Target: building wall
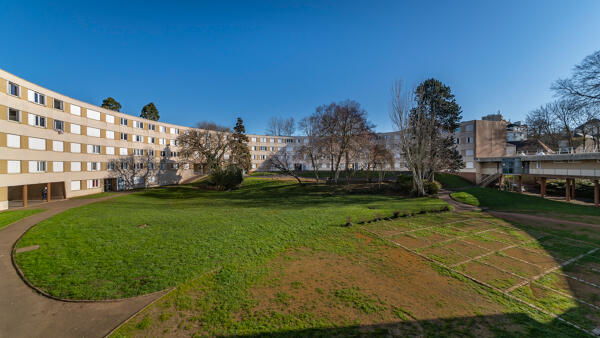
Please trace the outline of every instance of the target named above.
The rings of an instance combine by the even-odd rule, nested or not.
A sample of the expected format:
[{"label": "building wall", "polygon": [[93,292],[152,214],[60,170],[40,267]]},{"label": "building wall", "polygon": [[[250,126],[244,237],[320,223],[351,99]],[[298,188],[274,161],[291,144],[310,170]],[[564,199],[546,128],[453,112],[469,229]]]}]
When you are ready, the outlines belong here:
[{"label": "building wall", "polygon": [[506,152],[506,141],[507,137],[506,132],[506,123],[503,121],[492,121],[476,120],[475,125],[476,136],[475,143],[475,158],[492,157],[498,157],[505,156]]}]

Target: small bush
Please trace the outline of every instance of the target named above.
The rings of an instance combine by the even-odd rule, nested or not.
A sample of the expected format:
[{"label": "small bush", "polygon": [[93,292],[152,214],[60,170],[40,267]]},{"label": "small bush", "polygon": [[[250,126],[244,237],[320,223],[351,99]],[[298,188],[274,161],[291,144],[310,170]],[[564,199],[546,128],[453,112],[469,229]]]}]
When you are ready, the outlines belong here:
[{"label": "small bush", "polygon": [[210,178],[211,183],[215,185],[219,190],[229,190],[234,188],[238,186],[242,183],[243,179],[243,173],[241,169],[235,166],[230,165],[224,169],[219,167],[212,171]]},{"label": "small bush", "polygon": [[431,195],[436,195],[439,191],[439,187],[438,183],[434,182],[426,181],[424,183],[424,189],[426,194]]},{"label": "small bush", "polygon": [[[412,176],[404,175],[399,175],[396,182],[396,187],[399,193],[405,195],[410,195],[414,193]],[[434,182],[424,181],[424,188],[426,195],[436,195],[439,191],[440,187],[438,183]]]}]

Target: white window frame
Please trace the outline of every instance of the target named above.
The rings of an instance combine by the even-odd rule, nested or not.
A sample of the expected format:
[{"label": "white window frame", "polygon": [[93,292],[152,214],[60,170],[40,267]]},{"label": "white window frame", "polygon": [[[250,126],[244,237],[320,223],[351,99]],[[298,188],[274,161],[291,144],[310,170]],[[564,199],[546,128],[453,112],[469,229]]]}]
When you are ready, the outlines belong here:
[{"label": "white window frame", "polygon": [[[22,114],[20,110],[14,108],[8,107],[7,112],[8,115],[7,116],[8,121],[19,123],[22,121]],[[11,110],[17,113],[17,121],[10,119]]]},{"label": "white window frame", "polygon": [[21,137],[20,135],[10,134],[6,134],[7,136],[7,147],[14,148],[20,148],[21,146],[21,141],[20,143]]},{"label": "white window frame", "polygon": [[[21,88],[20,85],[10,81],[8,81],[7,89],[7,93],[10,95],[18,97],[20,97],[21,92]],[[15,88],[16,93],[13,93],[12,89]]]},{"label": "white window frame", "polygon": [[8,160],[7,163],[7,174],[20,174],[21,172],[21,161],[17,160]]}]

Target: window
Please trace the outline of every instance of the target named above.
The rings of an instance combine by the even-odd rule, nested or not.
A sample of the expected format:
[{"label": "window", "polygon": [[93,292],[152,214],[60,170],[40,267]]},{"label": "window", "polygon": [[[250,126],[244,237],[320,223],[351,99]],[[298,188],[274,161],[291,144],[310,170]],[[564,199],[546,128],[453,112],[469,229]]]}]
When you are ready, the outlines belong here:
[{"label": "window", "polygon": [[175,134],[175,128],[170,127],[170,132],[171,134]]},{"label": "window", "polygon": [[267,142],[267,138],[262,137],[261,139],[260,137],[260,142]]},{"label": "window", "polygon": [[466,167],[467,169],[471,169],[474,168],[474,163],[472,162],[466,162]]},{"label": "window", "polygon": [[112,171],[116,170],[115,169],[115,164],[114,162],[111,162],[107,163],[107,170]]},{"label": "window", "polygon": [[16,148],[20,148],[20,141],[21,137],[19,135],[7,134],[7,147]]},{"label": "window", "polygon": [[53,141],[53,151],[62,152],[63,152],[64,145],[62,141]]},{"label": "window", "polygon": [[121,162],[120,165],[121,170],[127,170],[128,168],[128,163],[126,162]]},{"label": "window", "polygon": [[53,98],[53,106],[55,109],[64,110],[64,102],[55,98],[54,100]]},{"label": "window", "polygon": [[81,144],[77,143],[72,143],[70,144],[71,152],[74,153],[80,153],[81,151]]},{"label": "window", "polygon": [[105,117],[107,123],[114,123],[115,119],[114,121],[114,116],[112,115],[106,114]]},{"label": "window", "polygon": [[148,137],[148,143],[153,144],[155,143],[155,137]]},{"label": "window", "polygon": [[252,150],[255,151],[256,151],[256,146],[252,146]]},{"label": "window", "polygon": [[53,164],[53,172],[63,172],[64,170],[63,166],[63,162],[61,161],[55,161],[51,164]]},{"label": "window", "polygon": [[73,134],[81,134],[81,126],[77,124],[71,124],[70,127],[70,132]]},{"label": "window", "polygon": [[467,137],[466,140],[467,145],[468,144],[472,143],[472,137]]},{"label": "window", "polygon": [[536,169],[541,169],[541,161],[536,161]]},{"label": "window", "polygon": [[8,174],[15,173],[21,173],[21,161],[14,161],[11,160],[7,161],[7,172]]},{"label": "window", "polygon": [[71,104],[71,110],[70,108],[71,114],[78,116],[81,116],[81,107],[74,105]]},{"label": "window", "polygon": [[271,146],[270,149],[271,151],[275,151],[275,147]]},{"label": "window", "polygon": [[177,128],[175,128],[175,134],[179,135],[180,134],[180,130]]},{"label": "window", "polygon": [[260,155],[260,159],[262,160],[266,160],[266,155]]},{"label": "window", "polygon": [[87,127],[87,135],[89,136],[96,137],[100,137],[100,129],[97,128]]},{"label": "window", "polygon": [[179,144],[178,140],[171,140],[170,144],[173,146],[178,146]]},{"label": "window", "polygon": [[32,173],[36,173],[45,172],[46,170],[46,161],[29,161],[29,172]]},{"label": "window", "polygon": [[119,150],[119,154],[123,156],[124,156],[128,155],[128,151],[127,148],[120,148]]},{"label": "window", "polygon": [[41,127],[46,127],[46,118],[42,116],[31,114],[29,114],[29,125]]},{"label": "window", "polygon": [[101,169],[101,165],[100,162],[88,162],[87,165],[87,170],[90,171],[99,171]]},{"label": "window", "polygon": [[64,130],[64,122],[60,120],[54,120],[54,130],[61,132],[65,131]]},{"label": "window", "polygon": [[256,169],[257,165],[256,164],[252,164],[252,169]]},{"label": "window", "polygon": [[144,163],[142,162],[139,162],[135,163],[135,169],[142,170],[140,169],[144,169]]},{"label": "window", "polygon": [[133,141],[136,142],[143,142],[143,136],[139,135],[133,135]]},{"label": "window", "polygon": [[162,145],[166,145],[166,139],[162,138],[159,139],[159,144]]},{"label": "window", "polygon": [[148,129],[152,131],[156,131],[156,125],[152,124],[149,124],[148,127]]},{"label": "window", "polygon": [[28,144],[29,142],[29,149],[38,150],[46,150],[46,143],[45,139],[39,138],[29,137]]},{"label": "window", "polygon": [[265,146],[260,146],[260,151],[266,151],[267,149],[267,147]]},{"label": "window", "polygon": [[150,156],[155,156],[155,150],[153,149],[148,149],[147,151],[147,155]]},{"label": "window", "polygon": [[159,132],[164,133],[166,132],[166,127],[164,126],[159,126]]},{"label": "window", "polygon": [[126,140],[124,141],[128,140],[128,134],[124,133],[120,133],[120,140]]},{"label": "window", "polygon": [[11,108],[8,108],[8,120],[16,122],[21,122],[21,115],[19,110]]},{"label": "window", "polygon": [[161,157],[166,157],[167,155],[166,156],[166,151],[161,151],[160,154]]},{"label": "window", "polygon": [[16,96],[20,96],[20,86],[12,82],[9,82],[9,94]]},{"label": "window", "polygon": [[251,140],[252,142],[256,142],[257,138],[256,137],[252,137]]},{"label": "window", "polygon": [[91,154],[100,154],[101,152],[101,146],[99,145],[87,145],[87,152]]},{"label": "window", "polygon": [[81,189],[81,181],[71,181],[71,191],[77,191]]},{"label": "window", "polygon": [[106,130],[106,138],[109,139],[114,139],[114,131],[112,131]]},{"label": "window", "polygon": [[275,139],[273,138],[271,138],[270,141],[270,143],[275,143]]},{"label": "window", "polygon": [[470,132],[474,131],[473,130],[473,125],[471,124],[467,125],[466,126],[465,131]]},{"label": "window", "polygon": [[134,149],[133,151],[133,155],[138,156],[143,156],[144,154],[144,153],[143,149]]},{"label": "window", "polygon": [[134,128],[144,129],[143,128],[144,125],[143,122],[137,121],[133,121],[133,124]]},{"label": "window", "polygon": [[184,169],[189,170],[190,168],[190,164],[189,163],[185,163],[184,165]]},{"label": "window", "polygon": [[104,148],[106,149],[106,154],[109,155],[114,155],[115,153],[115,148],[113,147],[108,147]]},{"label": "window", "polygon": [[87,180],[87,187],[90,188],[98,188],[99,186],[99,179],[89,179],[91,180]]},{"label": "window", "polygon": [[474,154],[474,153],[473,149],[467,149],[466,152],[466,156],[473,156]]},{"label": "window", "polygon": [[128,124],[128,120],[125,118],[120,118],[120,125],[127,126]]},{"label": "window", "polygon": [[149,169],[154,170],[155,168],[155,163],[153,162],[148,162],[148,167]]},{"label": "window", "polygon": [[31,90],[29,90],[28,93],[28,100],[31,102],[37,103],[38,104],[45,105],[45,95],[42,94]]},{"label": "window", "polygon": [[87,111],[87,117],[94,120],[100,120],[101,116],[100,112],[89,109]]},{"label": "window", "polygon": [[81,162],[71,162],[71,171],[81,171]]}]

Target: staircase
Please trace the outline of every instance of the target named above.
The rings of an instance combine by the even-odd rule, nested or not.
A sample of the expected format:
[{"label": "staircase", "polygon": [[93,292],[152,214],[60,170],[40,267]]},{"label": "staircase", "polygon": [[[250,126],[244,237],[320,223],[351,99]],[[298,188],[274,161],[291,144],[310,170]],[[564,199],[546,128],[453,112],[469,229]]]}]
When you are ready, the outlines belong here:
[{"label": "staircase", "polygon": [[502,173],[498,173],[490,175],[489,175],[484,178],[479,185],[481,187],[485,187],[487,186],[498,179],[502,176]]}]

